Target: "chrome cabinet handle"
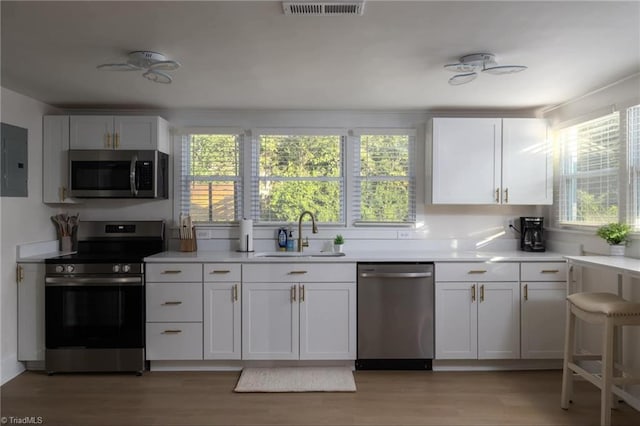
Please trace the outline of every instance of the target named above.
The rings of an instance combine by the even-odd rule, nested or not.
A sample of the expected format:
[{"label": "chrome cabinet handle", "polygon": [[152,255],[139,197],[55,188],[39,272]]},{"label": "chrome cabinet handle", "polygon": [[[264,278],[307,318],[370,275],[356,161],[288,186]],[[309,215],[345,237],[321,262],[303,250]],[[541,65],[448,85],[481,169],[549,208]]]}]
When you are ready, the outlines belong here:
[{"label": "chrome cabinet handle", "polygon": [[423,278],[432,276],[432,272],[418,273],[374,273],[364,272],[360,273],[360,277],[367,278]]},{"label": "chrome cabinet handle", "polygon": [[161,305],[178,305],[182,304],[182,301],[166,301]]},{"label": "chrome cabinet handle", "polygon": [[162,274],[178,274],[182,272],[181,270],[166,270],[161,273]]},{"label": "chrome cabinet handle", "polygon": [[524,287],[524,300],[527,301],[528,299],[528,284],[525,284]]},{"label": "chrome cabinet handle", "polygon": [[486,286],[482,285],[480,287],[480,302],[483,302],[485,297],[485,292],[484,294],[485,287]]}]

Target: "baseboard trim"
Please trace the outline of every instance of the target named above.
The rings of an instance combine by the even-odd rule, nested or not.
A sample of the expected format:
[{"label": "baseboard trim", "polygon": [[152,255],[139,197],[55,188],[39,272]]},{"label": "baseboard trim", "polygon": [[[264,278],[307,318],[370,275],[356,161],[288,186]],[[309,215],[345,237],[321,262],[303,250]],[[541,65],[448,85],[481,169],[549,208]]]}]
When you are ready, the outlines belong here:
[{"label": "baseboard trim", "polygon": [[23,363],[22,363],[17,360],[17,356],[18,355],[14,354],[10,356],[2,359],[0,370],[0,385],[3,385],[25,371],[25,367]]},{"label": "baseboard trim", "polygon": [[530,359],[526,360],[433,360],[433,371],[503,371],[526,370],[549,370],[562,369],[563,360],[559,359],[545,359],[537,360]]},{"label": "baseboard trim", "polygon": [[349,367],[354,369],[354,361],[350,360],[342,361],[280,361],[270,360],[240,361],[216,361],[212,360],[206,361],[195,360],[193,361],[150,361],[149,371],[240,371],[246,367],[268,368],[273,367],[310,367],[314,366]]}]

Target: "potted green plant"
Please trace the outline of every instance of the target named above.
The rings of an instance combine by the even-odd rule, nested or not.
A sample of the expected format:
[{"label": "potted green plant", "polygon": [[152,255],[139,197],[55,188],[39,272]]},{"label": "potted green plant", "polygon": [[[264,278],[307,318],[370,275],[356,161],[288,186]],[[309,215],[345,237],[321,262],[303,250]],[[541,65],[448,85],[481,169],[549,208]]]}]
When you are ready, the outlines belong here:
[{"label": "potted green plant", "polygon": [[340,234],[338,234],[334,239],[334,252],[341,253],[343,250],[344,243],[344,239],[342,235]]},{"label": "potted green plant", "polygon": [[631,228],[628,224],[618,223],[610,223],[598,228],[597,235],[605,240],[610,246],[610,255],[624,256],[625,252],[625,248]]}]

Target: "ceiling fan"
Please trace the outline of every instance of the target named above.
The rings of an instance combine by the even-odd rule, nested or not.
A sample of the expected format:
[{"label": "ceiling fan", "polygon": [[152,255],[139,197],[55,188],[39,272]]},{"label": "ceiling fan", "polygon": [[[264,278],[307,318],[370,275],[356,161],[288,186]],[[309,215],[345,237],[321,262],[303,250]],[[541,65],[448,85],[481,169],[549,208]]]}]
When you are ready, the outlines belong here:
[{"label": "ceiling fan", "polygon": [[97,66],[97,69],[112,71],[144,71],[143,77],[154,82],[168,84],[172,82],[172,77],[165,71],[174,71],[182,65],[176,61],[167,59],[164,54],[150,51],[133,51],[129,53],[125,62],[115,63],[106,63]]},{"label": "ceiling fan", "polygon": [[465,84],[477,78],[479,72],[484,72],[495,75],[517,73],[525,70],[529,67],[521,65],[498,65],[495,59],[495,55],[490,53],[476,53],[460,57],[458,63],[443,65],[446,70],[458,73],[452,77],[448,81],[450,85],[460,85]]}]

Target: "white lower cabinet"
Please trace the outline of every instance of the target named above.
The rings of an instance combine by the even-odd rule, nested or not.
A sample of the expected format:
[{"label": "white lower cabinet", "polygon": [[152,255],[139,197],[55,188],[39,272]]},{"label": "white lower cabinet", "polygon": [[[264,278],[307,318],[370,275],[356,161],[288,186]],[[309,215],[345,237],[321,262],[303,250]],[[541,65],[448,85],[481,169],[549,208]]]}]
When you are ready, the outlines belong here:
[{"label": "white lower cabinet", "polygon": [[146,269],[147,275],[146,292],[146,359],[151,361],[162,360],[203,360],[203,322],[202,297],[203,293],[202,274],[202,264],[147,264]]},{"label": "white lower cabinet", "polygon": [[203,307],[203,358],[209,360],[241,360],[241,309],[242,303],[241,264],[216,264],[204,264]]},{"label": "white lower cabinet", "polygon": [[[263,265],[243,265],[242,307],[242,359],[253,360],[350,360],[356,358],[356,264],[297,264]],[[280,282],[257,281],[260,277],[280,280]]]},{"label": "white lower cabinet", "polygon": [[519,263],[484,264],[480,263],[444,263],[436,265],[435,273],[438,280],[435,285],[436,359],[520,359],[520,308]]},{"label": "white lower cabinet", "polygon": [[521,276],[521,303],[522,309],[521,346],[522,358],[537,359],[563,359],[566,306],[566,262],[554,262],[534,263],[522,263]]},{"label": "white lower cabinet", "polygon": [[19,361],[44,361],[45,343],[45,263],[18,263],[16,271],[16,277],[18,292],[18,346],[17,357]]}]

